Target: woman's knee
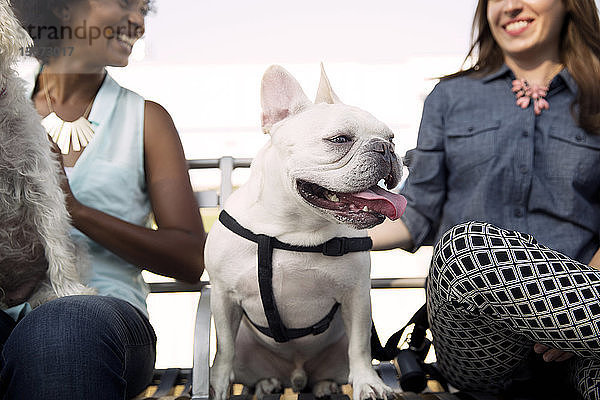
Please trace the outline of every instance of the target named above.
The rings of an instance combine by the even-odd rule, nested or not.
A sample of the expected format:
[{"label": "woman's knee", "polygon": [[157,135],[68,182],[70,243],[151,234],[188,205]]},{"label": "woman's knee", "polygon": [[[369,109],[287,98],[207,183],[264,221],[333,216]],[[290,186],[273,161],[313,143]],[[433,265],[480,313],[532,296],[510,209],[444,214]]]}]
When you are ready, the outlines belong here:
[{"label": "woman's knee", "polygon": [[[491,225],[479,222],[467,222],[456,225],[445,232],[436,244],[434,248],[431,268],[430,273],[430,278],[437,279],[442,273],[446,280],[453,280],[468,272],[475,267],[475,261],[472,259],[473,251],[486,245],[487,241],[484,234]],[[461,257],[466,254],[468,257]]]},{"label": "woman's knee", "polygon": [[23,361],[30,358],[34,363],[42,351],[48,356],[62,359],[82,357],[82,354],[100,354],[107,352],[123,357],[124,347],[135,341],[139,344],[150,343],[156,339],[148,324],[131,317],[137,312],[131,305],[119,299],[97,296],[70,296],[51,301],[38,307],[17,324],[4,346],[3,355],[6,360],[16,356]]},{"label": "woman's knee", "polygon": [[527,234],[503,229],[488,223],[471,221],[457,225],[445,232],[435,247],[429,277],[429,288],[449,294],[452,291],[459,291],[463,295],[476,291],[484,291],[502,284],[505,280],[516,279],[514,268],[517,261],[522,264],[530,262],[527,250],[539,247],[534,238]]},{"label": "woman's knee", "polygon": [[[132,396],[143,389],[151,377],[154,364],[156,337],[147,319],[134,307],[125,301],[112,298],[96,296],[72,296],[51,301],[38,307],[18,323],[5,344],[2,354],[0,385],[0,397],[5,393],[29,393],[28,388],[33,382],[42,387],[44,393],[62,393],[74,382],[78,382],[77,390],[85,395],[76,395],[71,391],[65,398],[124,398],[124,392]],[[103,397],[93,396],[101,385],[104,392],[114,394]],[[32,395],[27,398],[42,398]]]}]

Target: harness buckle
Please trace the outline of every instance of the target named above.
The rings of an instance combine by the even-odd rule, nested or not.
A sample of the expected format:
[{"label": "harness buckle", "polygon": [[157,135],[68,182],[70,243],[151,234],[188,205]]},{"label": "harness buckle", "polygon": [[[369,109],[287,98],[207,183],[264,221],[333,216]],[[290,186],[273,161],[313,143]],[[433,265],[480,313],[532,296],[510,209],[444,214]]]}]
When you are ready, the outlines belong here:
[{"label": "harness buckle", "polygon": [[334,237],[328,241],[323,244],[322,254],[329,256],[340,256],[344,255],[348,252],[346,244],[346,237]]}]

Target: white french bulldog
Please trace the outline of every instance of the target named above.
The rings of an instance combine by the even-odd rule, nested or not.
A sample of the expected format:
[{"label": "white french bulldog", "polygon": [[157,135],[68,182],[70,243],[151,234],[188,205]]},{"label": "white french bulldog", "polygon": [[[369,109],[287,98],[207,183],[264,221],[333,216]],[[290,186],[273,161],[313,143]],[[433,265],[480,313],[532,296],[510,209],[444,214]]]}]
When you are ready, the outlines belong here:
[{"label": "white french bulldog", "polygon": [[[370,348],[371,320],[370,285],[370,257],[367,251],[354,252],[338,257],[277,249],[272,250],[272,292],[283,323],[288,328],[304,328],[320,321],[337,301],[340,306],[326,331],[280,343],[259,331],[253,324],[266,327],[268,322],[261,299],[257,274],[257,244],[238,235],[217,221],[208,235],[205,258],[213,290],[211,306],[217,333],[217,352],[211,371],[210,381],[214,400],[227,399],[231,381],[253,388],[259,399],[290,385],[296,392],[310,387],[317,398],[340,392],[340,384],[353,383],[353,399],[384,398],[393,396],[393,391],[381,381],[372,368]],[[379,224],[387,217],[397,219],[405,209],[406,199],[376,186],[383,178],[388,187],[396,187],[402,174],[395,152],[390,129],[367,112],[341,103],[332,90],[323,69],[316,102],[310,102],[296,80],[282,67],[272,66],[265,72],[262,83],[263,130],[272,136],[253,161],[249,181],[231,195],[224,208],[241,226],[254,233],[267,235],[290,245],[311,246],[322,244],[335,237],[366,237],[365,229]]]}]

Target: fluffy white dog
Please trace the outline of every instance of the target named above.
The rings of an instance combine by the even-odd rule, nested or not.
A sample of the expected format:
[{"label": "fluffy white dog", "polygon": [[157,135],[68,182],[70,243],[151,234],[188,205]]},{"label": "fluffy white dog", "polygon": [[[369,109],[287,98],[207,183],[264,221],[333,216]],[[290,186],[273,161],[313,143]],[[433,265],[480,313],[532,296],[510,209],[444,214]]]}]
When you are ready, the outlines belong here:
[{"label": "fluffy white dog", "polygon": [[263,129],[272,137],[252,162],[250,180],[230,197],[218,222],[211,228],[206,245],[205,259],[213,289],[211,300],[217,335],[217,351],[210,377],[214,400],[225,400],[232,380],[254,388],[258,398],[281,391],[282,386],[291,386],[296,392],[309,387],[318,398],[338,393],[340,384],[352,382],[354,399],[385,398],[394,392],[380,380],[371,365],[370,342],[371,329],[369,240],[364,229],[382,222],[387,217],[395,219],[404,211],[406,199],[377,187],[377,183],[383,178],[389,188],[398,184],[401,172],[392,141],[393,135],[389,128],[365,111],[341,103],[332,90],[323,71],[316,102],[309,101],[296,80],[283,68],[273,65],[264,75],[262,85]]},{"label": "fluffy white dog", "polygon": [[81,266],[85,264],[85,259],[69,237],[70,226],[63,193],[60,188],[59,161],[52,155],[50,144],[39,117],[30,100],[26,98],[23,82],[17,78],[13,65],[22,49],[31,45],[31,40],[16,18],[7,0],[0,0],[0,310],[27,301],[34,307],[53,298],[69,295],[93,293],[81,283]]}]

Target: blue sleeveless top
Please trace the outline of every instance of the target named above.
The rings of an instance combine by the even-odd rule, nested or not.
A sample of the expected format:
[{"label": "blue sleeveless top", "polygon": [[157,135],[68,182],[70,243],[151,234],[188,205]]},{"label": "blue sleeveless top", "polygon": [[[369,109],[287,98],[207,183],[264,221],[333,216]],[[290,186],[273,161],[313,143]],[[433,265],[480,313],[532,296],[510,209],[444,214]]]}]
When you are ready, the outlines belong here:
[{"label": "blue sleeveless top", "polygon": [[[144,164],[144,99],[137,94],[118,85],[107,73],[97,94],[88,118],[94,127],[95,135],[84,150],[69,174],[69,184],[74,195],[82,204],[136,225],[145,225],[151,212],[151,208],[146,186]],[[89,284],[97,289],[99,294],[120,298],[129,302],[147,314],[146,299],[148,288],[142,277],[140,268],[129,263],[75,229],[72,234],[76,240],[81,240],[88,245],[91,260],[92,274]]]},{"label": "blue sleeveless top", "polygon": [[[135,93],[118,85],[107,73],[103,82],[94,100],[88,119],[93,125],[95,134],[92,139],[68,174],[69,184],[74,195],[82,204],[136,225],[145,226],[152,211],[145,181],[144,158],[144,99]],[[147,284],[143,280],[140,268],[129,263],[89,238],[74,228],[71,234],[75,240],[85,243],[89,250],[92,273],[88,284],[98,290],[98,294],[115,297],[128,301],[147,315],[146,297],[149,292]],[[30,98],[33,91],[35,80],[40,71],[39,65],[35,70],[26,71],[20,75],[26,80],[26,87]],[[16,318],[18,314],[26,313],[30,309],[24,304],[7,311]]]}]

